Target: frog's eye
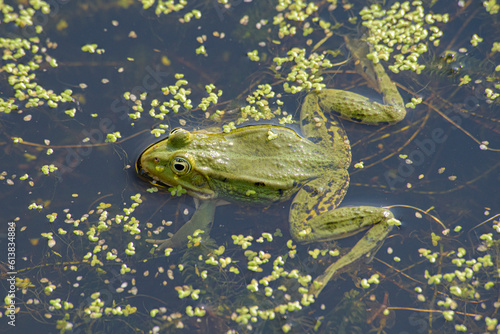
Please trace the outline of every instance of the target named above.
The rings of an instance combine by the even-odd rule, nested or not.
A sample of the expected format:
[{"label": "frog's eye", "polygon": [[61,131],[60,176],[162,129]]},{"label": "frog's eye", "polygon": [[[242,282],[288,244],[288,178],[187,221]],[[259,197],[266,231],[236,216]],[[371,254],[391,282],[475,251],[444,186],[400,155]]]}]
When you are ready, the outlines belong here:
[{"label": "frog's eye", "polygon": [[184,158],[180,157],[175,157],[171,162],[171,168],[174,173],[178,175],[183,175],[188,173],[189,172],[191,168],[191,164]]},{"label": "frog's eye", "polygon": [[183,130],[182,128],[178,127],[173,129],[172,129],[169,134],[169,136],[171,136],[180,131]]}]

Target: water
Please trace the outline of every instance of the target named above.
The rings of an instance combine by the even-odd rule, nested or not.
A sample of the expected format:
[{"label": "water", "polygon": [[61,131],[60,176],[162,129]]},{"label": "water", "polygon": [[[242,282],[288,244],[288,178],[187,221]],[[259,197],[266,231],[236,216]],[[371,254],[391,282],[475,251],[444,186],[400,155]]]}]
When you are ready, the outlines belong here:
[{"label": "water", "polygon": [[[20,111],[0,115],[2,151],[2,216],[5,222],[0,245],[8,254],[8,222],[16,222],[16,264],[10,271],[2,257],[2,285],[9,291],[8,272],[16,269],[16,278],[29,280],[16,291],[16,327],[9,326],[5,313],[2,319],[9,334],[33,330],[51,334],[72,323],[72,332],[216,332],[315,332],[356,333],[379,327],[388,333],[423,332],[455,332],[456,326],[467,325],[467,332],[494,330],[483,319],[473,320],[476,315],[495,318],[495,296],[498,291],[498,244],[486,248],[483,234],[491,233],[492,243],[499,240],[490,220],[498,211],[498,102],[485,98],[485,88],[495,89],[498,53],[491,53],[497,21],[478,4],[459,5],[441,2],[425,12],[450,13],[449,24],[437,24],[444,33],[438,48],[429,43],[430,52],[421,61],[430,64],[420,76],[410,72],[389,75],[399,84],[405,101],[418,96],[425,100],[401,124],[378,127],[344,123],[353,148],[353,164],[363,160],[365,169],[350,168],[351,186],[342,205],[389,206],[403,225],[393,231],[372,262],[354,267],[329,284],[314,304],[301,303],[300,282],[295,278],[279,278],[270,282],[271,294],[262,281],[256,293],[250,287],[273,272],[273,263],[280,255],[285,263],[277,266],[315,279],[334,258],[326,254],[315,259],[308,251],[351,247],[360,236],[341,241],[306,245],[288,244],[288,202],[260,209],[231,205],[218,208],[211,234],[215,244],[174,252],[168,257],[150,255],[151,245],[144,242],[146,238],[163,238],[179,229],[195,210],[190,197],[171,197],[167,192],[147,193],[148,185],[135,175],[135,158],[156,138],[148,132],[161,122],[147,115],[153,99],[165,101],[173,97],[160,90],[179,81],[175,74],[184,73],[194,107],[207,95],[205,85],[212,83],[223,92],[218,105],[206,111],[213,116],[216,109],[227,110],[220,123],[198,108],[168,113],[161,124],[191,128],[217,127],[238,119],[237,109],[258,85],[268,83],[282,96],[284,111],[295,116],[304,95],[284,94],[282,84],[289,67],[285,64],[276,78],[270,67],[274,56],[284,57],[291,47],[304,47],[309,51],[325,36],[312,17],[344,25],[314,51],[342,50],[345,54],[329,58],[333,64],[348,59],[341,34],[355,32],[357,26],[347,21],[363,7],[329,9],[325,4],[303,23],[285,21],[298,28],[298,35],[280,38],[272,17],[279,14],[271,2],[233,2],[229,9],[214,1],[198,1],[179,12],[160,16],[135,4],[125,8],[118,3],[86,5],[54,1],[50,15],[34,15],[44,32],[39,34],[42,58],[55,57],[59,66],[55,69],[42,60],[36,81],[57,94],[71,88],[75,102],[49,107],[28,108],[19,100]],[[323,71],[326,86],[352,90],[377,97],[349,63]],[[232,235],[260,237],[264,231],[274,235],[273,241],[253,242],[247,250],[262,251],[262,273],[247,269],[252,255],[233,243]],[[116,222],[140,193],[142,202],[129,216],[138,219],[139,234],[123,230],[129,221]],[[33,37],[34,31],[3,22],[0,31],[4,37]],[[142,117],[134,121],[127,115],[139,104],[123,97],[128,90],[138,98],[145,92]],[[3,100],[14,95],[5,68],[0,83]],[[466,48],[450,65],[439,61],[441,52]],[[81,52],[82,45],[95,43],[106,51],[102,55]],[[378,273],[380,283],[363,290],[360,280]],[[178,20],[194,9],[202,11],[202,17],[183,24]],[[226,267],[205,262],[209,257],[233,260]],[[60,169],[48,176],[41,174],[41,166],[53,164]],[[107,134],[119,131],[122,137],[114,144],[104,142]],[[441,282],[429,284],[433,275],[459,272],[453,277],[433,277]],[[476,48],[469,44],[474,33],[484,39]],[[253,63],[246,55],[257,49],[261,60]],[[489,255],[493,266],[473,267]],[[131,315],[109,315],[119,306]],[[302,33],[309,23],[316,30],[304,38]],[[223,256],[213,253],[221,244],[226,247]],[[68,117],[63,111],[76,108],[75,118]],[[194,52],[203,43],[208,56]],[[271,310],[275,311],[274,320],[262,320]],[[458,86],[467,73],[472,82]],[[23,144],[14,144],[11,137],[22,137]],[[58,213],[54,222],[49,222],[47,214]],[[453,321],[444,320],[453,309],[455,313]],[[179,290],[193,295],[179,299]],[[459,247],[467,252],[456,260]],[[33,202],[44,208],[27,209]],[[445,236],[440,221],[450,230]],[[271,97],[271,110],[279,107]],[[484,140],[490,150],[479,149]],[[427,260],[422,249],[431,250]],[[458,267],[461,258],[470,261]],[[73,304],[64,311],[64,301]],[[48,237],[56,242],[49,248]],[[290,308],[280,313],[280,305]],[[18,179],[27,172],[28,180]],[[150,311],[159,310],[153,319]]]}]

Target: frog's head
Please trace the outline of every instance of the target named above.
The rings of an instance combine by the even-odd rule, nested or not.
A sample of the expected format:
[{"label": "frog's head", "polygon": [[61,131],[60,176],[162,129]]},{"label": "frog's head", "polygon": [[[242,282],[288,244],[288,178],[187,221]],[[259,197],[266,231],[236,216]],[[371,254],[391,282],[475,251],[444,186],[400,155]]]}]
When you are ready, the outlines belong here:
[{"label": "frog's head", "polygon": [[208,177],[197,168],[195,159],[189,148],[194,137],[192,133],[186,130],[178,128],[171,131],[169,137],[151,145],[140,155],[136,163],[136,170],[140,176],[156,186],[165,187],[165,186],[174,187],[179,185],[187,191],[188,195],[201,199],[210,199],[216,196],[215,192],[211,189]]}]

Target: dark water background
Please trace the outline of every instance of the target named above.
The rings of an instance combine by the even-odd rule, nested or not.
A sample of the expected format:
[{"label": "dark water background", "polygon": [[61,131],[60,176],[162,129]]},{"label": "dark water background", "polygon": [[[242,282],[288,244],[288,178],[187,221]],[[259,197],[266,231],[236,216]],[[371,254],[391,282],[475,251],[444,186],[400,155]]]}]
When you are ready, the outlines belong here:
[{"label": "dark water background", "polygon": [[[499,17],[486,13],[479,2],[463,10],[454,2],[438,1],[432,12],[449,12],[453,20],[442,28],[444,35],[438,48],[432,47],[425,61],[429,62],[429,70],[418,76],[413,73],[389,74],[401,86],[405,101],[418,94],[427,102],[410,111],[402,124],[380,128],[343,122],[352,144],[354,163],[363,161],[368,168],[359,170],[351,167],[351,187],[342,205],[405,205],[427,210],[451,229],[462,225],[462,231],[443,238],[444,248],[432,247],[430,232],[441,235],[442,228],[428,216],[417,218],[414,209],[398,207],[391,209],[402,224],[383,245],[374,261],[330,283],[315,304],[284,317],[276,324],[257,324],[250,330],[228,319],[241,298],[241,305],[253,305],[245,287],[255,277],[242,264],[242,274],[217,287],[195,304],[179,299],[174,287],[194,283],[177,271],[175,280],[163,286],[162,279],[152,276],[160,267],[173,269],[185,260],[180,252],[167,259],[149,255],[150,246],[141,241],[164,220],[174,221],[163,233],[176,231],[187,219],[183,213],[186,207],[192,212],[195,207],[189,197],[175,198],[166,193],[149,194],[144,190],[149,186],[136,176],[134,162],[142,150],[157,139],[148,131],[159,123],[147,115],[147,102],[142,118],[134,122],[128,117],[131,107],[122,97],[125,91],[146,91],[153,97],[162,97],[160,88],[175,83],[174,73],[184,73],[192,92],[193,105],[206,95],[204,85],[213,83],[224,92],[219,109],[233,109],[244,104],[248,89],[257,83],[276,82],[269,68],[271,57],[284,55],[290,46],[304,47],[305,38],[300,36],[283,40],[283,45],[274,45],[275,32],[271,22],[262,29],[255,29],[256,17],[272,18],[273,6],[266,1],[258,4],[236,1],[229,10],[214,1],[191,2],[188,8],[202,10],[203,18],[182,25],[176,13],[158,17],[150,10],[143,10],[137,5],[122,9],[117,3],[58,3],[44,22],[44,37],[59,45],[46,52],[58,60],[58,69],[46,68],[37,72],[38,81],[57,92],[70,88],[78,98],[76,117],[71,118],[64,114],[64,108],[42,107],[9,114],[0,114],[1,170],[7,174],[0,186],[1,217],[4,222],[17,220],[17,269],[27,268],[18,277],[30,279],[36,286],[25,297],[19,290],[17,305],[21,307],[16,327],[1,325],[8,334],[30,331],[58,333],[55,322],[60,316],[47,319],[48,308],[31,305],[28,300],[38,296],[42,303],[49,303],[38,281],[46,277],[58,287],[59,297],[83,308],[90,293],[101,291],[103,296],[135,305],[139,309],[136,317],[117,317],[94,323],[71,318],[78,326],[73,332],[133,332],[146,332],[163,321],[151,322],[148,313],[152,308],[167,307],[167,314],[181,312],[185,327],[180,332],[224,332],[234,328],[241,333],[278,331],[285,322],[291,324],[294,332],[313,332],[314,320],[323,319],[319,332],[340,331],[342,319],[353,314],[347,307],[336,310],[336,325],[329,322],[344,293],[354,288],[362,292],[358,300],[366,302],[372,294],[378,303],[357,305],[367,315],[389,294],[389,306],[402,307],[387,316],[386,333],[454,332],[453,325],[444,321],[439,312],[431,322],[427,311],[433,298],[444,299],[443,290],[425,286],[424,270],[436,272],[436,268],[422,262],[417,249],[426,248],[443,252],[463,247],[472,255],[480,243],[479,235],[491,231],[491,223],[472,229],[498,212],[499,151],[482,151],[476,141],[489,141],[490,148],[499,150],[498,102],[488,103],[483,91],[499,60],[490,53]],[[120,275],[118,265],[104,266],[109,276],[99,278],[91,267],[83,267],[75,273],[53,263],[81,263],[82,256],[93,248],[78,238],[57,239],[58,228],[71,229],[71,224],[64,223],[67,208],[75,219],[95,208],[100,202],[111,203],[110,216],[131,204],[130,196],[141,192],[144,201],[133,215],[141,222],[142,239],[133,240],[127,235],[114,234],[106,243],[122,251],[124,243],[135,241],[137,256],[129,262],[134,264],[135,273]],[[280,229],[284,235],[262,249],[273,254],[286,254],[288,205],[284,203],[263,209],[226,206],[218,209],[211,235],[217,243],[237,252],[229,236],[240,234],[257,236]],[[375,96],[373,91],[363,86],[363,80],[347,65],[339,68],[348,72],[326,74],[327,87],[344,88]],[[213,126],[200,109],[169,114],[164,122],[171,129],[185,123],[188,128]],[[299,255],[294,264],[314,278],[325,268],[309,257],[306,250],[329,246],[325,244],[298,245]],[[355,276],[368,277],[377,272],[385,274],[383,283],[368,292],[355,285]],[[438,56],[448,49],[456,51],[464,47],[470,49],[452,64],[437,70]],[[185,317],[186,304],[202,305],[211,312],[199,321]],[[284,94],[285,110],[295,115],[303,97]],[[486,307],[480,308],[475,300],[468,309],[472,313],[492,314],[491,296],[483,295]],[[87,43],[96,43],[107,51],[102,55],[85,53],[80,48]],[[357,3],[352,12],[337,8],[332,15],[347,26],[347,16],[361,8]],[[325,48],[345,50],[341,36],[334,36],[325,44]],[[120,130],[122,138],[117,144],[104,144],[105,134]],[[206,35],[207,57],[195,54],[200,35]],[[138,296],[114,291],[122,284],[138,286]],[[344,332],[360,332],[379,325],[363,321]],[[60,170],[48,177],[40,173],[40,166],[54,163]],[[22,34],[21,30],[10,24],[0,24],[4,35]],[[426,289],[427,303],[419,303],[414,292],[415,285]],[[1,97],[6,98],[12,90],[0,72]],[[39,234],[53,231],[57,242],[54,248],[47,247],[47,240]],[[46,138],[55,146],[53,155],[46,155],[41,147]],[[466,74],[479,83],[458,87],[459,78]],[[476,49],[468,43],[475,32],[485,39]],[[246,53],[256,48],[263,59],[259,62],[250,61]],[[377,258],[399,269],[417,265],[400,276]],[[27,210],[33,201],[45,205],[43,210]],[[343,247],[349,247],[356,241],[356,237],[338,242]],[[243,15],[250,15],[249,27],[238,23]],[[80,290],[72,287],[79,275],[84,275]],[[482,275],[496,284],[493,289],[498,294],[498,277]],[[58,212],[58,219],[50,224],[45,215]],[[26,172],[35,185],[17,179]],[[66,29],[58,30],[56,25],[63,20],[69,23]],[[25,144],[13,144],[11,137],[22,137]],[[446,114],[462,128],[455,126],[436,111]],[[406,164],[399,154],[406,154],[414,164]],[[225,32],[225,38],[213,37],[212,31]],[[455,323],[474,322],[461,315]],[[85,232],[91,223],[81,223],[79,229]],[[82,145],[82,138],[91,137],[89,145]],[[164,332],[175,332],[175,327],[165,327]],[[22,119],[28,114],[33,116],[29,122]],[[393,261],[394,255],[401,258],[400,264]],[[451,75],[453,66],[457,67],[458,74]],[[260,41],[266,41],[266,47],[257,46]],[[347,57],[340,56],[334,59],[339,62]],[[133,30],[138,38],[128,37]],[[170,65],[161,62],[167,56]],[[395,251],[387,255],[388,246]],[[7,248],[3,238],[0,247]]]}]

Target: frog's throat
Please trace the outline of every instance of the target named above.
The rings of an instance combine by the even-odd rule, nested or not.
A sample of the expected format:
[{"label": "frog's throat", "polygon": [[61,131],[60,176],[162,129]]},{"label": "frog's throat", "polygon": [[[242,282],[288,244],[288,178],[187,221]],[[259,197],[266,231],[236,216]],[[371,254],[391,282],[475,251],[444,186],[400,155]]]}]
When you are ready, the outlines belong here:
[{"label": "frog's throat", "polygon": [[180,185],[182,188],[186,190],[188,195],[201,200],[205,200],[214,199],[217,197],[215,192],[209,188],[198,188],[193,186],[188,183],[181,182],[173,184],[169,184],[164,182],[157,177],[153,175],[154,184],[164,187],[176,187]]},{"label": "frog's throat", "polygon": [[207,200],[214,199],[217,197],[215,193],[212,190],[208,190],[204,189],[206,191],[202,191],[191,189],[186,189],[189,196],[202,200]]}]

